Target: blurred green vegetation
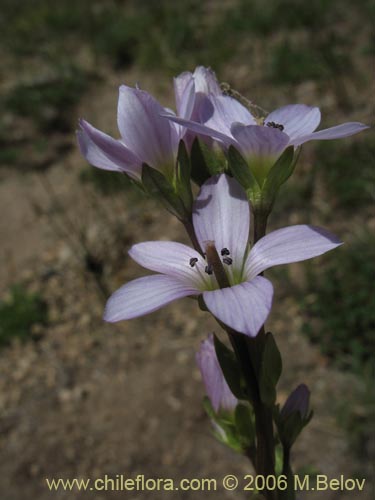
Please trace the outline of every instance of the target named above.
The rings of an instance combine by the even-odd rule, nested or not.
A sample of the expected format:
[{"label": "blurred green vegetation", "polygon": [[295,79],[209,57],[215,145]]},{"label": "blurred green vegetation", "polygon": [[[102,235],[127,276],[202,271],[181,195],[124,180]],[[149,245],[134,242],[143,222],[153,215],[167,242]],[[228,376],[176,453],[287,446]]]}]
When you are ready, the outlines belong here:
[{"label": "blurred green vegetation", "polygon": [[[84,183],[91,183],[99,193],[105,196],[118,192],[128,192],[130,188],[135,189],[134,185],[129,178],[129,177],[118,172],[105,171],[94,167],[87,168],[86,167],[80,171],[80,181]],[[140,189],[136,191],[140,193]]]},{"label": "blurred green vegetation", "polygon": [[43,325],[47,323],[47,308],[46,304],[38,294],[32,294],[28,292],[20,285],[14,285],[10,291],[10,295],[8,299],[0,302],[0,347],[9,344],[13,339],[17,338],[23,341],[32,338],[34,325]]},{"label": "blurred green vegetation", "polygon": [[358,137],[351,141],[327,143],[323,141],[317,145],[315,167],[318,173],[322,177],[324,184],[331,206],[339,209],[348,211],[365,207],[369,207],[375,202],[375,170],[373,164],[375,156],[375,144],[371,137],[366,134]]},{"label": "blurred green vegetation", "polygon": [[[327,259],[323,273],[317,273],[316,268],[313,264],[306,266],[309,293],[307,301],[303,299],[303,305],[306,315],[304,330],[312,341],[318,343],[322,352],[334,359],[336,363],[360,373],[362,368],[373,356],[373,345],[375,330],[375,297],[369,293],[373,286],[373,264],[375,260],[375,237],[371,232],[364,232],[353,242],[338,249],[334,259]],[[317,319],[318,323],[309,321]]]},{"label": "blurred green vegetation", "polygon": [[77,68],[67,68],[60,71],[55,78],[40,82],[36,82],[32,84],[19,84],[15,85],[8,95],[5,101],[5,107],[14,114],[23,117],[31,118],[36,125],[40,128],[41,132],[46,133],[59,130],[65,132],[70,131],[71,127],[70,110],[78,103],[88,86],[84,73]]}]

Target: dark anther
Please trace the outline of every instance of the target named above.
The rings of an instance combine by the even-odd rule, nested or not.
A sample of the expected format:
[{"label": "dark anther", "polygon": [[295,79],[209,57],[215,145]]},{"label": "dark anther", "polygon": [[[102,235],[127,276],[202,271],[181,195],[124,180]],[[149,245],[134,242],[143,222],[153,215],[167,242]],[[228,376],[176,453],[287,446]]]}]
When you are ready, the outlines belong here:
[{"label": "dark anther", "polygon": [[221,251],[221,255],[223,256],[227,256],[230,255],[230,251],[226,248],[223,248]]},{"label": "dark anther", "polygon": [[190,266],[193,267],[194,267],[197,262],[198,262],[198,258],[191,258],[189,262]]},{"label": "dark anther", "polygon": [[267,122],[266,124],[267,126],[272,128],[279,129],[281,131],[285,130],[284,129],[284,126],[281,124],[276,123],[272,121],[273,122]]},{"label": "dark anther", "polygon": [[223,263],[228,264],[226,265],[231,265],[233,261],[232,258],[228,257],[224,257],[226,258],[223,258]]},{"label": "dark anther", "polygon": [[205,268],[205,272],[209,275],[212,275],[213,273],[212,267],[211,265],[207,265]]}]

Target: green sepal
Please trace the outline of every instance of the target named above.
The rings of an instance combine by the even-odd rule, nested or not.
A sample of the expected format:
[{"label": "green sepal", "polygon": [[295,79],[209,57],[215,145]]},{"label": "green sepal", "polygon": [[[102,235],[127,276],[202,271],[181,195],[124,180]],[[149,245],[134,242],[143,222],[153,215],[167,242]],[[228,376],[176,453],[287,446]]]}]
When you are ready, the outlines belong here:
[{"label": "green sepal", "polygon": [[238,452],[242,452],[242,448],[237,432],[234,420],[234,412],[229,412],[221,411],[217,413],[214,410],[210,401],[207,395],[203,400],[203,405],[206,412],[209,417],[214,424],[214,436],[222,443],[229,447]]},{"label": "green sepal", "polygon": [[272,333],[268,332],[266,335],[262,357],[259,378],[259,389],[262,402],[268,406],[272,406],[276,400],[276,386],[282,371],[282,359],[276,343],[273,337]]},{"label": "green sepal", "polygon": [[235,424],[237,432],[242,448],[245,449],[249,448],[254,445],[255,439],[255,419],[251,406],[240,403],[236,406],[235,413]]},{"label": "green sepal", "polygon": [[293,146],[289,146],[282,154],[270,170],[265,181],[262,191],[263,204],[267,207],[269,212],[272,208],[280,187],[287,181],[294,171],[298,158],[300,149],[295,153]]},{"label": "green sepal", "polygon": [[239,182],[246,192],[248,198],[253,204],[253,205],[259,202],[261,198],[261,188],[246,161],[234,146],[230,145],[228,152],[228,162],[230,170],[235,178]]},{"label": "green sepal", "polygon": [[284,447],[291,448],[294,443],[304,427],[309,423],[313,416],[313,411],[311,410],[309,414],[304,418],[301,415],[300,411],[296,410],[292,412],[285,417],[281,416],[279,405],[274,408],[274,420],[276,424],[278,431],[279,438]]},{"label": "green sepal", "polygon": [[198,305],[201,311],[206,312],[208,312],[208,309],[204,301],[203,296],[201,293],[198,297]]},{"label": "green sepal", "polygon": [[200,144],[198,138],[195,138],[191,149],[191,177],[194,182],[200,187],[204,182],[210,178],[210,173],[207,166],[205,158],[201,149]]},{"label": "green sepal", "polygon": [[142,164],[142,183],[146,191],[149,195],[160,199],[167,209],[167,210],[180,219],[187,218],[188,214],[180,197],[176,193],[174,186],[169,182],[165,176],[155,169],[150,167],[146,164]]},{"label": "green sepal", "polygon": [[220,341],[216,335],[214,335],[214,342],[215,350],[217,358],[225,379],[230,389],[234,396],[238,399],[246,399],[246,393],[243,386],[243,382],[240,368],[239,367],[234,352],[230,350],[227,346]]},{"label": "green sepal", "polygon": [[200,186],[212,176],[221,173],[225,172],[225,156],[218,150],[216,151],[209,147],[202,141],[195,137],[191,150],[191,177],[196,184]]},{"label": "green sepal", "polygon": [[176,189],[179,196],[182,201],[187,212],[190,213],[192,212],[193,201],[193,196],[192,192],[190,178],[191,180],[191,162],[184,143],[182,139],[179,144],[177,159],[176,180]]}]

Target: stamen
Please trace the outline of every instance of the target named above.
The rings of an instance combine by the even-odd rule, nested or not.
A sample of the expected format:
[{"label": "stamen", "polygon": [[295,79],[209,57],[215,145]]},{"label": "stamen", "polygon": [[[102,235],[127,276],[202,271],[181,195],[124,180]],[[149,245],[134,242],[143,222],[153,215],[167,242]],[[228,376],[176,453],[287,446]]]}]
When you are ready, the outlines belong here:
[{"label": "stamen", "polygon": [[210,265],[208,265],[205,267],[205,271],[208,275],[212,275],[213,273],[212,265],[208,264]]},{"label": "stamen", "polygon": [[230,251],[226,248],[223,248],[221,251],[221,255],[223,256],[227,256],[230,255]]},{"label": "stamen", "polygon": [[276,123],[272,121],[273,122],[267,122],[266,124],[267,126],[272,128],[279,129],[281,131],[285,130],[284,129],[284,126],[281,124]]},{"label": "stamen", "polygon": [[230,287],[230,283],[222,262],[213,241],[208,241],[205,246],[205,250],[207,255],[207,260],[209,269],[213,272],[220,288],[225,288]]},{"label": "stamen", "polygon": [[197,262],[198,262],[198,258],[191,258],[189,262],[190,266],[193,267],[194,267]]},{"label": "stamen", "polygon": [[232,258],[228,257],[224,257],[226,258],[223,258],[223,263],[228,264],[226,265],[231,265],[233,261]]}]

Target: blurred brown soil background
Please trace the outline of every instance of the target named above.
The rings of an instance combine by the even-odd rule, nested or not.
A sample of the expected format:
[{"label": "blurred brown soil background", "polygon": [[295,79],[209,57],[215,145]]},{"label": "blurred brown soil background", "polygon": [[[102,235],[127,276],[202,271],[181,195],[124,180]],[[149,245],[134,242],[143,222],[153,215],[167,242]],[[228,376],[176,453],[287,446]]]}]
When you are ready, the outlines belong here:
[{"label": "blurred brown soil background", "polygon": [[[258,1],[203,2],[187,1],[183,8],[170,1],[146,2],[139,11],[132,1],[76,3],[65,0],[55,10],[48,1],[20,2],[19,10],[6,0],[0,22],[5,38],[0,50],[6,71],[1,75],[0,232],[1,257],[0,278],[0,496],[3,500],[106,498],[153,499],[248,498],[243,491],[198,492],[49,492],[44,478],[95,478],[120,474],[134,479],[139,473],[152,478],[223,478],[227,473],[241,477],[252,472],[247,460],[216,442],[201,404],[204,391],[193,357],[201,342],[217,325],[189,299],[179,301],[152,315],[110,326],[101,321],[106,298],[123,283],[146,273],[126,255],[134,242],[159,239],[188,242],[180,225],[156,203],[131,189],[120,174],[100,173],[84,161],[76,146],[74,132],[79,116],[117,138],[116,113],[119,84],[139,84],[166,105],[173,107],[171,76],[200,64],[212,65],[219,78],[268,110],[296,101],[321,107],[324,127],[352,120],[371,123],[371,93],[374,77],[367,72],[373,59],[368,22],[374,7],[368,2],[317,2],[314,8],[296,0],[260,6]],[[283,356],[284,371],[279,386],[280,403],[299,382],[310,386],[315,417],[297,442],[293,455],[296,473],[367,478],[364,492],[314,491],[300,493],[300,499],[372,499],[374,440],[373,344],[369,341],[374,309],[371,272],[374,220],[373,131],[363,137],[304,147],[297,172],[282,193],[270,222],[270,229],[298,223],[321,224],[340,236],[360,263],[354,272],[340,255],[341,249],[308,265],[297,264],[271,272],[276,291],[273,310],[266,327],[275,334]],[[322,335],[340,320],[348,337]],[[323,283],[332,278],[332,260],[337,267],[334,292]],[[333,320],[319,302],[320,296],[330,303]],[[359,297],[360,307],[346,298]]]}]

